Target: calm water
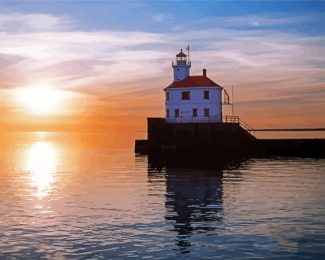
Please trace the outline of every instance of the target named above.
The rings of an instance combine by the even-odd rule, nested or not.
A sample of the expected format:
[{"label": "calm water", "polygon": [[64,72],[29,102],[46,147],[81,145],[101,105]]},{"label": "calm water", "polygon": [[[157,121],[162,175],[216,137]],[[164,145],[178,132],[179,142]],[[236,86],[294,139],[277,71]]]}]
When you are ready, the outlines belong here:
[{"label": "calm water", "polygon": [[250,160],[216,170],[200,169],[186,169],[174,166],[151,164],[146,156],[136,157],[131,149],[112,149],[115,137],[106,137],[102,135],[87,135],[31,133],[15,133],[1,137],[0,170],[0,259],[31,258],[44,258],[55,259],[69,258],[92,259],[119,257],[190,258],[252,258],[256,257],[271,258],[325,258],[325,160],[286,158]]}]

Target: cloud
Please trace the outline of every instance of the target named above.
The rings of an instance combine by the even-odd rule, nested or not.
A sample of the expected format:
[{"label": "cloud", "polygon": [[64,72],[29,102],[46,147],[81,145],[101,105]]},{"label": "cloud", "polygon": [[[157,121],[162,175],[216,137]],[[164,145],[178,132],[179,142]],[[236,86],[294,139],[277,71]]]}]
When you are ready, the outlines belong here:
[{"label": "cloud", "polygon": [[[31,80],[44,80],[41,74],[45,72],[46,68],[52,68],[45,77],[50,80],[57,78],[60,79],[64,73],[68,76],[79,74],[80,78],[84,80],[84,84],[102,80],[107,82],[122,81],[126,81],[135,77],[148,75],[159,72],[159,67],[150,66],[157,60],[166,55],[163,51],[151,51],[144,48],[134,49],[143,44],[155,44],[164,42],[163,38],[159,34],[140,32],[117,32],[111,31],[91,32],[75,31],[73,32],[54,32],[24,33],[14,34],[0,33],[0,37],[3,39],[0,43],[0,53],[9,57],[22,57],[25,59],[8,70],[0,70],[0,76],[4,74],[17,74],[24,75]],[[0,67],[4,65],[4,61],[0,61]],[[74,82],[64,82],[71,86]],[[66,68],[70,61],[71,69]],[[2,86],[6,83],[2,82]]]},{"label": "cloud", "polygon": [[70,18],[63,16],[56,16],[48,14],[29,14],[13,13],[8,14],[0,14],[0,32],[8,32],[13,33],[22,32],[27,33],[25,32],[50,31],[57,30],[61,28],[65,28],[65,30],[73,27],[73,22]]},{"label": "cloud", "polygon": [[9,67],[19,63],[20,62],[25,59],[24,57],[16,55],[0,54],[0,70],[8,69]]},{"label": "cloud", "polygon": [[[322,69],[325,63],[322,55],[325,51],[324,42],[324,36],[306,36],[275,30],[249,30],[222,28],[226,24],[235,24],[258,20],[270,24],[278,24],[289,23],[290,18],[250,17],[246,16],[230,17],[224,19],[213,17],[207,18],[203,21],[212,25],[214,21],[224,20],[217,28],[206,28],[194,29],[189,25],[181,32],[154,33],[135,31],[85,31],[78,29],[68,31],[64,28],[71,28],[77,24],[72,18],[40,14],[9,14],[0,16],[0,24],[6,24],[11,21],[28,24],[35,30],[42,28],[44,31],[28,31],[18,32],[7,27],[6,31],[0,32],[0,53],[8,58],[0,62],[0,67],[7,66],[9,59],[16,64],[5,70],[0,71],[0,75],[19,74],[21,78],[32,80],[41,80],[45,77],[55,81],[55,79],[69,87],[83,83],[83,85],[104,82],[110,83],[117,82],[126,82],[140,80],[167,72],[167,64],[173,57],[175,51],[180,47],[179,43],[186,43],[190,42],[194,51],[192,56],[199,70],[205,65],[209,65],[209,70],[228,71],[234,69],[243,71],[268,69],[275,70],[295,70]],[[36,22],[43,23],[40,28]],[[301,18],[293,18],[294,21]],[[18,56],[20,60],[13,58]],[[198,20],[197,24],[203,23]]]},{"label": "cloud", "polygon": [[156,22],[162,22],[164,18],[164,15],[162,14],[156,14],[152,16],[152,20]]},{"label": "cloud", "polygon": [[304,23],[308,20],[316,19],[315,14],[311,15],[289,15],[284,13],[282,14],[266,14],[252,15],[230,16],[209,16],[205,18],[194,20],[192,20],[178,24],[171,29],[175,31],[203,29],[220,28],[235,30],[255,30],[257,27],[273,29],[278,28],[285,26],[298,25],[296,24]]},{"label": "cloud", "polygon": [[[128,112],[143,113],[144,107],[140,99],[146,98],[146,106],[157,109],[157,102],[164,102],[157,97],[164,87],[169,84],[172,78],[172,70],[170,64],[179,48],[191,43],[192,74],[200,73],[203,67],[207,68],[209,77],[226,87],[234,85],[240,90],[239,102],[247,103],[251,100],[265,100],[264,94],[278,91],[285,94],[290,103],[310,99],[321,102],[315,98],[319,93],[312,96],[303,94],[308,86],[324,86],[325,58],[325,35],[314,36],[280,30],[277,26],[287,24],[299,23],[302,17],[243,16],[223,18],[211,17],[175,27],[172,31],[155,33],[142,31],[84,30],[72,18],[42,14],[16,14],[0,14],[0,88],[14,88],[39,82],[46,81],[58,87],[86,93],[109,101],[111,108],[123,110],[128,106]],[[157,14],[151,18],[157,22],[164,22],[164,15]],[[268,104],[276,104],[277,97],[270,97]],[[289,97],[287,91],[296,94]]]}]

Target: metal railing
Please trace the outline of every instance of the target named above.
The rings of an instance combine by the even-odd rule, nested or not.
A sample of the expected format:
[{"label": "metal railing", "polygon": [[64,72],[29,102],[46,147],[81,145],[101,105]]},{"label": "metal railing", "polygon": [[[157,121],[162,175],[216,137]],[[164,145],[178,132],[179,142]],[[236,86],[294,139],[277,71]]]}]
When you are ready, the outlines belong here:
[{"label": "metal railing", "polygon": [[240,120],[239,116],[223,116],[223,118],[222,122],[225,123],[234,123],[239,124],[242,128],[251,133],[255,136],[255,132],[254,128],[253,128],[246,123],[244,121]]},{"label": "metal railing", "polygon": [[191,61],[184,61],[186,60],[178,62],[176,61],[177,62],[172,62],[172,67],[180,65],[184,65],[182,66],[186,65],[187,66],[191,65]]},{"label": "metal railing", "polygon": [[239,116],[223,116],[221,120],[221,116],[198,117],[188,116],[181,116],[179,117],[172,117],[166,118],[166,122],[169,123],[222,123],[220,122],[225,123],[239,124],[242,128],[251,133],[255,136],[255,132],[253,128],[240,119]]},{"label": "metal railing", "polygon": [[224,123],[235,123],[239,124],[240,123],[239,116],[223,116],[222,121]]},{"label": "metal railing", "polygon": [[166,122],[169,123],[217,123],[221,122],[221,120],[220,116],[199,117],[187,116],[180,116],[178,117],[172,117],[166,118]]},{"label": "metal railing", "polygon": [[245,130],[249,132],[253,135],[255,136],[255,132],[254,128],[250,126],[246,123],[241,120],[238,122],[240,122],[240,126],[245,129]]}]

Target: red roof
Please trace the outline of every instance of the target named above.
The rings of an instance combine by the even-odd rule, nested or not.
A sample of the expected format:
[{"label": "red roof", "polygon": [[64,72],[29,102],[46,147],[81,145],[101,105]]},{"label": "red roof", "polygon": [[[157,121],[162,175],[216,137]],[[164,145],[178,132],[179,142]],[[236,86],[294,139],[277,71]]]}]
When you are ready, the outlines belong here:
[{"label": "red roof", "polygon": [[201,87],[213,87],[222,88],[222,87],[207,77],[207,76],[200,75],[198,76],[189,76],[186,78],[182,80],[173,82],[173,83],[166,88],[166,89],[175,88],[182,88]]},{"label": "red roof", "polygon": [[178,57],[187,57],[187,56],[184,52],[183,54],[182,48],[181,51],[175,56]]}]

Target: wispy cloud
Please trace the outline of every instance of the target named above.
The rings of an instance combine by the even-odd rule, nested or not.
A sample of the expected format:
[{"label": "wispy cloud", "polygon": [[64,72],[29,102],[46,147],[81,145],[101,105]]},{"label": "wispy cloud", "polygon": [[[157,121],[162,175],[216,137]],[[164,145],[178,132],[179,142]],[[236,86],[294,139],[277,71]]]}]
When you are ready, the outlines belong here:
[{"label": "wispy cloud", "polygon": [[276,29],[280,27],[287,26],[295,25],[300,24],[313,19],[318,18],[316,14],[308,15],[289,15],[285,13],[281,14],[266,14],[252,15],[230,16],[209,16],[205,18],[194,20],[187,21],[174,26],[172,29],[174,31],[179,31],[191,29],[204,29],[219,28],[241,30],[248,31],[246,30],[256,29],[256,27],[267,29]]},{"label": "wispy cloud", "polygon": [[73,21],[71,18],[64,16],[56,16],[48,14],[31,14],[13,13],[8,14],[0,14],[0,31],[10,33],[25,32],[50,31],[58,30],[64,28],[66,30],[73,27]]},{"label": "wispy cloud", "polygon": [[[137,93],[148,96],[147,105],[156,107],[152,100],[157,101],[157,93],[170,82],[171,76],[170,63],[178,49],[190,43],[193,51],[192,55],[193,73],[200,73],[203,67],[207,67],[209,76],[224,86],[236,85],[242,92],[241,101],[245,102],[253,99],[260,100],[266,92],[270,93],[276,89],[303,93],[304,86],[313,85],[317,89],[324,83],[325,61],[325,35],[314,36],[282,30],[276,26],[300,23],[303,18],[294,16],[289,17],[264,15],[227,17],[211,17],[175,26],[172,31],[155,33],[143,31],[83,30],[73,18],[41,14],[0,14],[0,88],[14,88],[40,81],[47,81],[58,87],[93,94],[100,97],[104,94],[118,107],[129,104],[121,98],[121,93],[143,112],[143,105],[139,100]],[[163,22],[164,14],[154,14],[151,19],[157,22]],[[296,99],[304,99],[303,95],[296,94]]]},{"label": "wispy cloud", "polygon": [[164,18],[164,15],[162,14],[155,14],[152,16],[152,20],[156,22],[162,22]]},{"label": "wispy cloud", "polygon": [[[166,71],[166,64],[161,61],[171,60],[174,51],[178,49],[178,44],[191,42],[195,52],[194,57],[197,61],[198,68],[206,63],[213,70],[228,70],[232,68],[260,68],[273,66],[270,69],[297,69],[320,68],[324,61],[321,54],[324,50],[324,37],[307,37],[290,33],[258,30],[252,31],[237,31],[221,29],[203,29],[199,30],[186,30],[181,34],[176,32],[172,33],[125,32],[107,31],[65,31],[18,33],[8,32],[1,32],[0,52],[7,57],[0,65],[8,64],[8,60],[17,64],[6,69],[3,73],[17,73],[29,75],[34,79],[41,76],[40,72],[44,72],[47,68],[51,68],[53,80],[58,73],[58,79],[75,77],[77,74],[88,83],[99,81],[113,82],[148,77]],[[74,65],[72,70],[66,69],[69,62]],[[73,85],[70,81],[68,85]]]},{"label": "wispy cloud", "polygon": [[[0,67],[4,68],[0,71],[0,76],[17,74],[24,75],[24,80],[44,80],[42,74],[46,73],[47,80],[64,79],[66,80],[77,75],[84,80],[84,84],[105,79],[109,82],[116,81],[124,81],[128,79],[128,76],[134,77],[143,74],[156,73],[155,67],[150,66],[149,63],[162,57],[164,53],[156,51],[144,50],[146,49],[132,50],[144,44],[155,44],[164,43],[163,36],[154,33],[138,32],[98,31],[93,32],[85,31],[59,31],[63,29],[57,23],[58,31],[30,32],[19,33],[12,31],[0,32],[1,41],[0,44],[0,51],[1,55],[5,55],[6,59],[0,61]],[[22,16],[20,20],[16,14],[16,19],[21,21],[30,17],[33,22],[34,18],[33,15]],[[65,85],[73,86],[73,82],[65,82]],[[10,82],[2,82],[3,87]],[[142,67],[147,66],[146,72]],[[12,65],[8,68],[8,62]],[[72,65],[68,70],[68,64]]]}]

